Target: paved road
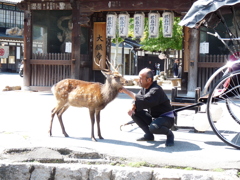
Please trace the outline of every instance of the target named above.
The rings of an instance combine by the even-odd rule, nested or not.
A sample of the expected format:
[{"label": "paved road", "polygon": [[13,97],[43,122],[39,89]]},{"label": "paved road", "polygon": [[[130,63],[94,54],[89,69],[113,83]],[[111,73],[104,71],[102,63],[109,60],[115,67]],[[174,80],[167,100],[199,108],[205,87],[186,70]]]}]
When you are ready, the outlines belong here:
[{"label": "paved road", "polygon": [[[194,133],[193,129],[180,129],[174,132],[175,136],[175,146],[171,147],[165,147],[165,136],[161,135],[155,135],[155,141],[151,142],[138,142],[135,140],[143,134],[139,128],[135,125],[125,126],[121,132],[119,126],[130,120],[126,112],[131,101],[125,94],[121,94],[102,111],[101,118],[102,136],[106,139],[96,142],[92,142],[90,138],[90,122],[88,110],[85,108],[76,108],[72,107],[67,110],[63,117],[66,130],[70,137],[66,138],[62,135],[60,126],[57,118],[54,119],[53,130],[53,136],[49,138],[48,131],[50,120],[50,112],[54,105],[54,98],[51,93],[43,92],[15,91],[10,92],[0,92],[0,137],[1,141],[0,146],[0,152],[9,148],[44,147],[61,148],[67,148],[81,151],[83,147],[107,155],[127,158],[132,161],[143,161],[164,166],[174,166],[193,167],[203,169],[214,169],[218,168],[231,169],[239,169],[240,165],[240,160],[239,151],[225,144],[209,129],[204,133]],[[194,112],[186,110],[179,113],[179,124],[185,126],[193,126],[193,120]],[[4,81],[8,83],[21,83],[21,78],[16,75],[14,76],[0,73],[0,83],[2,86]]]}]

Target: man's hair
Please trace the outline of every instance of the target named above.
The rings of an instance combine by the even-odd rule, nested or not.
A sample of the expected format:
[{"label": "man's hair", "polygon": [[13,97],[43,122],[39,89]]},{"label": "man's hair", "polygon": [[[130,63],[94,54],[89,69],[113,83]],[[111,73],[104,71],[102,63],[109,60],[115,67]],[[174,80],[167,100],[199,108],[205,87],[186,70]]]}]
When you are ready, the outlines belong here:
[{"label": "man's hair", "polygon": [[144,68],[148,70],[146,74],[146,78],[151,78],[153,82],[153,79],[154,75],[152,70],[148,68]]}]

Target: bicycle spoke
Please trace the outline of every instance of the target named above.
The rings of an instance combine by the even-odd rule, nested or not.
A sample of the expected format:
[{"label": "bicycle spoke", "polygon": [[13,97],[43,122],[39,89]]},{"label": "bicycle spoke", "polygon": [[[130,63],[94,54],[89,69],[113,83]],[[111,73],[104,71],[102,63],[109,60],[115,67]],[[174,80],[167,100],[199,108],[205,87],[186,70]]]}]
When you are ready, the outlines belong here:
[{"label": "bicycle spoke", "polygon": [[[240,71],[235,71],[237,72],[230,73],[220,79],[215,85],[209,95],[207,106],[207,111],[209,122],[213,130],[219,138],[229,145],[234,147],[240,149],[240,83],[239,79],[240,75]],[[216,108],[218,111],[216,114]]]}]

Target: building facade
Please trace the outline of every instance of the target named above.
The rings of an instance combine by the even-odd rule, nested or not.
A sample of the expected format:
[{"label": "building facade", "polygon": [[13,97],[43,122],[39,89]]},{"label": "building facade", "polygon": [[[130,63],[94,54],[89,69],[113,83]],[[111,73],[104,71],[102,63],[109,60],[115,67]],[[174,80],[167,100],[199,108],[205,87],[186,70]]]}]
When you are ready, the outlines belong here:
[{"label": "building facade", "polygon": [[151,10],[159,11],[161,15],[166,10],[173,12],[175,16],[181,17],[192,5],[192,0],[175,0],[170,2],[166,1],[154,0],[144,1],[138,0],[126,1],[128,0],[115,1],[101,0],[103,1],[89,0],[62,0],[48,1],[26,0],[18,3],[18,8],[24,11],[24,65],[25,69],[24,74],[24,85],[32,89],[49,89],[55,83],[64,78],[73,78],[91,81],[104,81],[104,78],[99,70],[93,63],[94,58],[104,59],[111,56],[111,39],[106,37],[106,17],[109,12],[115,12],[118,14],[123,11],[127,11],[130,15],[130,18],[134,16],[135,12],[142,12],[147,15]]},{"label": "building facade", "polygon": [[0,56],[1,60],[0,63],[0,67],[2,72],[18,72],[21,61],[23,57],[23,37],[24,15],[24,11],[19,9],[16,5],[16,3],[7,1],[1,1],[0,4]]}]

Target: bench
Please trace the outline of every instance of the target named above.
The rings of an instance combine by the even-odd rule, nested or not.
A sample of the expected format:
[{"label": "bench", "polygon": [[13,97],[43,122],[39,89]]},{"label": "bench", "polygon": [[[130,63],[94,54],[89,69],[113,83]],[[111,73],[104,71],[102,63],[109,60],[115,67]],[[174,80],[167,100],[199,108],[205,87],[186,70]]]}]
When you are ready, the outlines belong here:
[{"label": "bench", "polygon": [[[195,105],[197,104],[200,97],[200,92],[201,88],[199,87],[198,86],[195,90],[195,94],[194,97],[178,96],[178,91],[177,87],[173,87],[172,89],[171,96],[171,105],[173,108],[174,109],[178,109],[182,107],[189,107],[188,110],[195,110],[195,114],[196,113],[200,111],[200,106],[194,106]],[[175,121],[175,125],[177,125],[177,117],[176,115]],[[173,130],[176,130],[176,128],[174,125]],[[191,107],[189,106],[193,106],[194,107]]]}]

